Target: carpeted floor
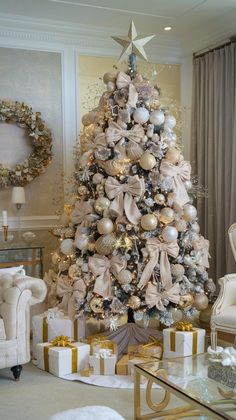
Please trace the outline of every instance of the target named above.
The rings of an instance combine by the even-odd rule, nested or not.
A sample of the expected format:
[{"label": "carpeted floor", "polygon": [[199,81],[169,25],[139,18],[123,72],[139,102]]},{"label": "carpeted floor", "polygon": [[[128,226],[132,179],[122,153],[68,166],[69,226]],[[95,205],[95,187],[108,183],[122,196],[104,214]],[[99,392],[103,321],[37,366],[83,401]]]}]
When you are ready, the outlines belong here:
[{"label": "carpeted floor", "polygon": [[[50,415],[68,409],[90,405],[103,405],[111,407],[121,414],[127,420],[133,419],[133,390],[102,388],[75,382],[71,382],[57,378],[50,374],[40,370],[30,363],[25,365],[19,382],[14,382],[10,369],[0,370],[0,420],[48,420]],[[161,390],[154,390],[154,400],[157,401],[162,399],[163,394]],[[96,419],[100,420],[106,419]]]}]

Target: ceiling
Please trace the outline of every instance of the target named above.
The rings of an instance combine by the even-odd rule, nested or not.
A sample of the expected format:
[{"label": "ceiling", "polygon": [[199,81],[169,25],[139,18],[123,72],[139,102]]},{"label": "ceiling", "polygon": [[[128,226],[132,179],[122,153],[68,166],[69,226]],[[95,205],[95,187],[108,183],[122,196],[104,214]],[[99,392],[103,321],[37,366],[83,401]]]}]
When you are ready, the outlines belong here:
[{"label": "ceiling", "polygon": [[[213,46],[217,43],[225,40],[236,33],[236,0],[119,0],[19,0],[0,0],[0,18],[31,18],[43,22],[54,22],[58,27],[63,24],[74,28],[78,27],[96,30],[108,35],[127,35],[130,20],[133,19],[139,34],[155,34],[156,36],[145,50],[157,48],[159,43],[178,46],[184,54]],[[171,25],[174,29],[169,32],[164,31],[165,25]]]}]

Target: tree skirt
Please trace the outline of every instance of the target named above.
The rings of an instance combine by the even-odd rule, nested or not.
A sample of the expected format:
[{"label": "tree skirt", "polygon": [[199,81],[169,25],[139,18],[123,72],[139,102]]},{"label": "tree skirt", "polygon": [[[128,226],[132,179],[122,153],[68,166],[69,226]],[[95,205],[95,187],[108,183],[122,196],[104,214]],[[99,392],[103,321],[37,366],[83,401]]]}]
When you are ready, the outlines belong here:
[{"label": "tree skirt", "polygon": [[[88,384],[103,387],[112,388],[116,388],[120,389],[123,388],[128,389],[132,389],[134,388],[134,384],[132,380],[130,375],[92,375],[89,377],[83,377],[78,373],[73,373],[75,374],[66,375],[61,378],[66,380],[73,381],[79,381]],[[145,384],[141,384],[141,387],[144,388],[146,387],[146,382]],[[157,384],[152,385],[156,388],[160,388]]]}]

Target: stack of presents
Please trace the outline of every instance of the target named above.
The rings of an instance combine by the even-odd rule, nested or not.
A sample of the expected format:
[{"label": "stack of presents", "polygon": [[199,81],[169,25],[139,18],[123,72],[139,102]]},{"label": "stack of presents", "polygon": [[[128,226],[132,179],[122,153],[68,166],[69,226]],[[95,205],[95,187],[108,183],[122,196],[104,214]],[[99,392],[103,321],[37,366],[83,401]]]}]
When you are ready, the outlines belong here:
[{"label": "stack of presents", "polygon": [[101,334],[86,335],[86,320],[81,318],[72,320],[67,316],[58,308],[52,308],[43,314],[33,316],[32,322],[33,332],[33,357],[38,368],[45,370],[59,377],[64,377],[69,374],[74,373],[78,373],[82,376],[99,375],[131,375],[132,379],[135,364],[159,360],[163,358],[173,358],[193,355],[205,352],[205,330],[197,328],[192,328],[192,324],[185,322],[179,322],[172,328],[167,328],[163,330],[163,344],[150,337],[150,343],[128,345],[127,354],[119,355],[117,344]]}]

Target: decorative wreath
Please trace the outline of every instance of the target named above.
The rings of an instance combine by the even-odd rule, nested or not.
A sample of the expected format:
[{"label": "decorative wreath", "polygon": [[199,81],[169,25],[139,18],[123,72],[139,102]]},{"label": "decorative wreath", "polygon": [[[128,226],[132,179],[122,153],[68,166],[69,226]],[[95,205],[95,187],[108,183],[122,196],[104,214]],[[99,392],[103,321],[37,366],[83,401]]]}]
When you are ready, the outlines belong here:
[{"label": "decorative wreath", "polygon": [[51,132],[41,118],[41,112],[32,112],[32,108],[23,103],[7,101],[0,101],[0,122],[3,121],[7,123],[14,123],[18,126],[25,129],[32,140],[33,152],[22,162],[16,164],[15,168],[11,169],[0,163],[0,187],[17,186],[24,186],[30,182],[36,177],[45,172],[45,168],[52,161],[52,136]]}]

